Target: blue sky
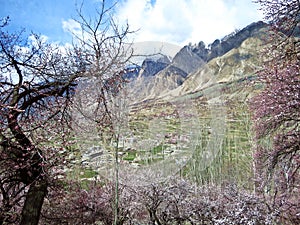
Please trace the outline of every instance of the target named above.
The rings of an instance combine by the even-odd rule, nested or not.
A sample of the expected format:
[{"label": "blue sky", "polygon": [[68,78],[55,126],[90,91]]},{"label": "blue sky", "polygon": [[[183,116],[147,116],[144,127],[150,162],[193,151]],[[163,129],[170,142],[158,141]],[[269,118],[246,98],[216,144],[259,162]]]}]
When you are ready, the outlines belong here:
[{"label": "blue sky", "polygon": [[[71,35],[63,30],[63,22],[76,16],[76,9],[75,5],[77,1],[75,0],[1,0],[0,17],[2,18],[6,16],[10,16],[10,21],[9,30],[17,30],[25,28],[27,32],[33,31],[40,34],[44,35],[48,37],[50,41],[60,42],[71,41]],[[95,1],[86,0],[86,6],[91,7],[96,7]]]},{"label": "blue sky", "polygon": [[[127,20],[133,30],[140,29],[132,38],[136,41],[162,41],[182,45],[203,41],[207,44],[211,43],[215,39],[223,37],[236,29],[242,28],[251,23],[262,19],[262,14],[256,9],[259,7],[250,0],[120,0],[115,9],[115,16],[121,25]],[[66,30],[75,28],[72,18],[76,17],[75,4],[77,2],[81,3],[81,0],[0,0],[1,5],[0,12],[0,18],[10,16],[10,30],[16,30],[24,28],[29,32],[33,31],[40,34],[47,36],[49,41],[65,43],[71,41],[71,34]],[[100,0],[84,0],[86,14],[93,14],[95,8]],[[105,0],[110,4],[114,0]]]}]

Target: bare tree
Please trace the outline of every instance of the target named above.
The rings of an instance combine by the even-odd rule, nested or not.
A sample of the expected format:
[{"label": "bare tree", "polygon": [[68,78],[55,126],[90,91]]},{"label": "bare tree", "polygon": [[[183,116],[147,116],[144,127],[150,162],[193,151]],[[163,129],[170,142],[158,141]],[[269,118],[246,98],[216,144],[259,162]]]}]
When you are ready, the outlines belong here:
[{"label": "bare tree", "polygon": [[[58,154],[68,143],[66,137],[68,133],[68,126],[69,119],[68,110],[71,93],[76,85],[75,80],[83,74],[77,69],[76,64],[67,54],[63,54],[57,46],[46,44],[40,36],[33,34],[26,38],[23,32],[9,34],[2,28],[0,32],[0,67],[1,71],[0,84],[0,113],[1,121],[0,134],[1,146],[0,157],[1,172],[0,181],[3,206],[6,205],[4,214],[15,206],[15,198],[12,203],[9,198],[14,196],[25,201],[22,210],[21,224],[37,224],[44,198],[47,193],[47,188],[52,179],[55,179],[55,166],[57,171],[62,165],[60,161],[64,154]],[[2,223],[6,220],[6,216],[2,215]]]},{"label": "bare tree", "polygon": [[84,4],[77,7],[78,19],[74,19],[81,27],[80,33],[73,32],[74,38],[74,48],[79,60],[86,71],[86,78],[81,81],[75,97],[74,111],[77,116],[77,122],[76,127],[83,128],[94,137],[98,135],[110,145],[109,148],[113,147],[115,162],[115,223],[119,220],[118,215],[119,204],[118,193],[119,188],[118,185],[118,153],[122,123],[123,115],[121,110],[124,110],[120,91],[124,86],[126,82],[124,75],[125,68],[132,56],[131,47],[127,42],[128,36],[131,32],[127,23],[124,27],[118,27],[116,22],[110,14],[114,5],[110,7],[106,7],[105,1],[102,1],[96,15],[96,19],[87,18],[84,14]]}]

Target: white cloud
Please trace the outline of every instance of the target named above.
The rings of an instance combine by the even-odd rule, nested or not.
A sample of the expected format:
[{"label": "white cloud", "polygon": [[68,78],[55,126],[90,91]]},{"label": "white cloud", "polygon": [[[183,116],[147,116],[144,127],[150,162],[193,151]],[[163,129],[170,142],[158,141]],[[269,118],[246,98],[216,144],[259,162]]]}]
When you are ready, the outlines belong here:
[{"label": "white cloud", "polygon": [[135,41],[160,41],[169,42],[182,45],[188,44],[188,42],[196,43],[202,40],[208,44],[212,42],[217,38],[221,38],[238,28],[242,28],[249,24],[262,18],[261,14],[256,10],[257,6],[250,0],[161,0],[156,0],[154,4],[151,4],[151,0],[125,0],[118,5],[117,14],[118,21],[127,21],[133,30],[140,29],[135,36]]},{"label": "white cloud", "polygon": [[79,23],[73,19],[69,19],[67,20],[63,20],[62,23],[62,27],[65,32],[70,32],[71,34],[80,35],[81,33],[81,27]]},{"label": "white cloud", "polygon": [[[87,32],[82,30],[81,24],[73,19],[69,19],[67,20],[63,20],[62,23],[62,27],[64,31],[65,32],[69,33],[74,39],[73,40],[74,43],[77,43],[77,41],[82,40],[88,41],[89,40],[93,37],[90,36],[92,35]],[[67,48],[72,44],[67,43],[68,44],[64,47],[68,47]]]}]

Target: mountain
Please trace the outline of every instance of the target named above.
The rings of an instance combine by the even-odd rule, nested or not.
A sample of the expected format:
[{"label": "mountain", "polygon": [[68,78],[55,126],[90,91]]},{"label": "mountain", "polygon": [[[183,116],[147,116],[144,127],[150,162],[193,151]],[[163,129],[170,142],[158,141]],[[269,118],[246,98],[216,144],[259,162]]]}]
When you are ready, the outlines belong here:
[{"label": "mountain", "polygon": [[263,46],[263,43],[261,39],[257,37],[250,37],[243,41],[240,46],[229,51],[225,54],[221,56],[211,59],[206,65],[199,68],[193,73],[191,73],[183,83],[183,84],[172,90],[168,95],[173,96],[180,96],[201,91],[202,90],[216,84],[229,84],[233,82],[237,83],[243,81],[247,79],[252,79],[255,73],[259,68],[261,64],[258,53],[259,53]]},{"label": "mountain", "polygon": [[140,42],[132,43],[129,47],[129,52],[133,54],[131,58],[130,63],[125,69],[124,78],[130,81],[136,79],[139,73],[142,73],[142,76],[152,76],[163,69],[171,63],[172,59],[177,53],[181,48],[181,47],[177,45],[164,42],[152,41],[147,41],[145,42]]},{"label": "mountain", "polygon": [[[261,21],[259,21],[251,24],[241,30],[237,31],[225,36],[225,37],[220,40],[216,40],[209,46],[209,50],[207,56],[206,61],[210,61],[212,59],[223,55],[232,49],[239,47],[242,43],[244,41],[248,38],[253,37],[257,37],[261,35],[261,29],[265,29],[268,25],[265,23]],[[193,51],[196,51],[197,47],[196,49]]]},{"label": "mountain", "polygon": [[268,28],[267,24],[260,21],[249,25],[243,29],[235,32],[226,36],[220,40],[216,40],[211,44],[207,46],[201,41],[196,45],[187,45],[180,49],[174,56],[172,60],[166,56],[157,57],[156,59],[150,58],[145,59],[137,76],[130,84],[132,99],[134,103],[140,102],[152,99],[167,98],[184,95],[190,93],[196,92],[217,83],[221,83],[232,82],[252,75],[259,64],[258,53],[262,46],[262,40]]}]

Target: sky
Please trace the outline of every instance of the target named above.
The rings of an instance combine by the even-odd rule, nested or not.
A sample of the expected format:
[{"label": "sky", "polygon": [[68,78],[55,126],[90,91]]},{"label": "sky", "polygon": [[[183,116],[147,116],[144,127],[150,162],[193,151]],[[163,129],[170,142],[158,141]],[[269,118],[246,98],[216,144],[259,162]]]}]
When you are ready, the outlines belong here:
[{"label": "sky", "polygon": [[[131,38],[136,42],[145,41],[161,41],[183,46],[190,43],[195,44],[203,40],[207,44],[212,43],[215,39],[219,39],[232,32],[237,29],[241,29],[249,24],[263,19],[262,13],[258,10],[259,6],[250,0],[119,0],[114,9],[113,14],[120,25],[127,22],[132,30],[138,30]],[[76,18],[76,3],[81,3],[81,0],[0,0],[0,18],[10,16],[10,23],[8,29],[11,31],[15,31],[25,28],[28,33],[32,31],[45,36],[51,42],[58,42],[63,44],[71,41],[71,36],[69,30],[79,28],[72,18]],[[85,13],[92,16],[99,4],[99,0],[85,0],[84,5]],[[106,0],[108,5],[112,4],[114,0]]]}]

